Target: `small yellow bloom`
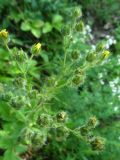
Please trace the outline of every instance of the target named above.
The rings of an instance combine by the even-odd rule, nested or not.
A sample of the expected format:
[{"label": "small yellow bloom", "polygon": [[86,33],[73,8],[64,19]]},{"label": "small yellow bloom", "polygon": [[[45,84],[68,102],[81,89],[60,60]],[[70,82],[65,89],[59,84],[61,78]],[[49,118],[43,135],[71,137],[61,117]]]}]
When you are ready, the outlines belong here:
[{"label": "small yellow bloom", "polygon": [[108,57],[110,54],[111,53],[107,50],[105,50],[102,54],[102,59],[104,59],[108,58]]},{"label": "small yellow bloom", "polygon": [[41,49],[41,45],[42,44],[38,43],[35,45],[35,50],[38,51]]},{"label": "small yellow bloom", "polygon": [[0,31],[0,38],[7,39],[8,37],[8,31],[5,30],[7,29],[4,29]]},{"label": "small yellow bloom", "polygon": [[41,43],[36,43],[38,44],[33,45],[31,50],[33,54],[35,54],[39,53],[39,52],[41,48]]}]

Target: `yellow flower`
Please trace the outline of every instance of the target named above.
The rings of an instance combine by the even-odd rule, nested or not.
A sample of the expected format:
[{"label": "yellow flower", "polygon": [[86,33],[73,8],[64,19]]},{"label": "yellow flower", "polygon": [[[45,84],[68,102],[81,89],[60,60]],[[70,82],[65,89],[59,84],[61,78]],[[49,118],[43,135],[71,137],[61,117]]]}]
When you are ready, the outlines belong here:
[{"label": "yellow flower", "polygon": [[38,43],[33,45],[31,50],[33,54],[35,54],[39,53],[39,52],[41,48],[41,43]]},{"label": "yellow flower", "polygon": [[0,31],[0,38],[7,39],[8,37],[8,31],[5,30],[7,29],[4,29]]},{"label": "yellow flower", "polygon": [[107,50],[105,50],[102,54],[102,59],[104,59],[108,58],[108,57],[110,54],[111,53]]},{"label": "yellow flower", "polygon": [[36,51],[39,51],[41,47],[41,44],[39,43],[38,42],[35,46]]}]

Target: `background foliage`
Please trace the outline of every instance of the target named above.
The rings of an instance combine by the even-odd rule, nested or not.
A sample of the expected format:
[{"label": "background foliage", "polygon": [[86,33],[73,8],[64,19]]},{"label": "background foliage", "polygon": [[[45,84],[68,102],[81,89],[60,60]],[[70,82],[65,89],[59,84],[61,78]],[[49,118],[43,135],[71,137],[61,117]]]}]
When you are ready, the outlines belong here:
[{"label": "background foliage", "polygon": [[[82,8],[83,19],[85,23],[85,31],[80,35],[77,33],[72,35],[74,42],[68,47],[69,59],[68,63],[71,63],[70,59],[74,50],[79,51],[81,58],[80,65],[85,59],[86,55],[90,49],[95,47],[95,43],[102,40],[105,45],[107,40],[107,47],[111,49],[111,54],[110,58],[100,65],[98,65],[86,72],[85,81],[83,84],[74,88],[67,86],[55,92],[54,97],[56,98],[50,97],[51,104],[50,108],[48,107],[46,113],[52,116],[62,110],[66,111],[69,116],[67,127],[74,128],[84,125],[91,116],[97,116],[99,123],[94,132],[94,134],[104,137],[106,141],[105,149],[100,153],[92,151],[88,144],[84,141],[78,140],[78,138],[72,135],[60,141],[56,139],[54,134],[52,134],[54,138],[49,137],[46,145],[41,146],[40,150],[31,156],[31,151],[27,152],[26,146],[17,146],[15,150],[19,150],[19,153],[28,152],[23,156],[27,159],[31,159],[42,160],[40,159],[67,160],[104,160],[109,159],[114,160],[118,160],[120,156],[120,106],[119,76],[120,74],[120,58],[119,54],[120,48],[119,46],[120,42],[120,27],[119,23],[120,15],[119,11],[120,5],[119,1],[115,0],[83,0],[79,1],[71,0],[33,0],[24,0],[20,1],[14,0],[9,1],[7,0],[0,0],[0,17],[1,21],[0,28],[6,28],[10,33],[10,38],[11,40],[9,45],[11,49],[15,44],[18,49],[22,48],[30,54],[29,48],[35,43],[39,41],[42,43],[42,50],[40,55],[34,59],[28,61],[29,65],[29,85],[34,86],[34,89],[41,89],[40,86],[44,86],[43,91],[46,89],[43,82],[48,83],[48,79],[52,76],[52,84],[54,81],[54,73],[59,76],[60,66],[59,59],[63,60],[64,46],[63,44],[65,35],[71,25],[75,23],[75,17],[73,14],[76,7]],[[14,87],[12,83],[19,74],[19,70],[16,66],[14,60],[10,61],[9,55],[5,48],[1,46],[0,51],[0,83],[7,83],[7,87],[5,87],[7,94],[11,89],[14,95],[18,94],[25,95],[17,89],[13,89]],[[3,124],[5,120],[15,126],[10,128],[8,123],[4,127],[4,131],[9,130],[13,137],[19,133],[19,129],[25,125],[23,122],[25,117],[21,117],[21,112],[16,116],[14,108],[12,116],[10,116],[11,109],[1,101],[0,103],[1,123],[1,129],[3,129]],[[1,159],[3,159],[4,150],[2,149],[8,147],[3,144],[9,145],[14,142],[10,138],[6,133],[1,132],[1,138],[0,142],[1,150]],[[6,160],[15,160],[19,158],[12,154],[14,152],[9,150],[5,153],[7,158],[4,158]],[[17,125],[19,126],[16,133],[14,129]],[[4,138],[6,135],[8,139],[6,144]],[[31,104],[36,103],[33,97]],[[16,52],[15,48],[12,53]],[[48,101],[49,103],[49,97],[47,94]]]}]

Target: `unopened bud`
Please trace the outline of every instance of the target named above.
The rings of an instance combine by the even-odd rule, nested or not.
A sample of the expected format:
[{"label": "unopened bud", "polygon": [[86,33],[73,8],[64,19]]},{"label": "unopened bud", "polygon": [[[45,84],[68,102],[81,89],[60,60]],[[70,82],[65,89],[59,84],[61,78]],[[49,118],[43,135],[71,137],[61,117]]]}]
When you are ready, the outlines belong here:
[{"label": "unopened bud", "polygon": [[110,53],[108,50],[104,50],[106,51],[103,51],[101,58],[103,60],[109,57]]},{"label": "unopened bud", "polygon": [[34,44],[31,49],[32,54],[38,54],[40,52],[41,48],[41,43],[36,43],[38,44]]},{"label": "unopened bud", "polygon": [[80,76],[85,76],[85,71],[83,69],[79,68],[78,67],[75,71],[75,75],[76,74]]},{"label": "unopened bud", "polygon": [[51,125],[53,120],[51,116],[46,114],[44,114],[40,115],[40,117],[38,119],[38,124],[42,125],[40,126],[49,127]]},{"label": "unopened bud", "polygon": [[73,60],[77,60],[80,56],[79,52],[76,51],[72,53],[72,58]]},{"label": "unopened bud", "polygon": [[96,124],[97,126],[97,121],[96,117],[91,117],[88,122],[87,125],[89,128],[95,128]]},{"label": "unopened bud", "polygon": [[85,73],[84,75],[78,74],[79,75],[75,75],[72,81],[74,84],[78,86],[79,85],[84,83],[85,77]]},{"label": "unopened bud", "polygon": [[75,27],[75,29],[79,32],[83,31],[84,27],[84,23],[81,21],[77,23]]},{"label": "unopened bud", "polygon": [[93,62],[96,58],[96,53],[92,52],[94,53],[89,53],[86,57],[86,61],[91,62]]},{"label": "unopened bud", "polygon": [[8,31],[5,30],[7,29],[4,29],[0,31],[0,38],[4,40],[7,40],[8,38]]},{"label": "unopened bud", "polygon": [[104,143],[105,143],[103,139],[104,138],[99,137],[95,137],[92,141],[91,139],[90,145],[91,143],[92,150],[96,150],[100,151],[104,149]]},{"label": "unopened bud", "polygon": [[105,48],[105,44],[103,43],[99,43],[96,48],[96,52],[100,52],[104,50]]},{"label": "unopened bud", "polygon": [[82,136],[87,136],[89,132],[89,128],[86,126],[84,126],[80,128],[80,132]]},{"label": "unopened bud", "polygon": [[22,62],[26,60],[27,57],[25,52],[23,50],[19,50],[21,51],[16,52],[14,56],[15,58],[18,62]]},{"label": "unopened bud", "polygon": [[63,111],[61,111],[61,112],[57,114],[57,120],[60,121],[65,121],[67,117],[67,113]]},{"label": "unopened bud", "polygon": [[80,7],[76,7],[74,11],[74,16],[77,17],[81,17],[82,15],[81,8]]}]

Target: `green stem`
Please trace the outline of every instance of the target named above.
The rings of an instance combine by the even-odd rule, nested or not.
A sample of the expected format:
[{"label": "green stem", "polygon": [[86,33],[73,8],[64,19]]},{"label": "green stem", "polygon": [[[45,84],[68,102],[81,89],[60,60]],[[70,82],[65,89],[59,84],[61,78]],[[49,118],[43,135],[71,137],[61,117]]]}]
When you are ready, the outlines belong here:
[{"label": "green stem", "polygon": [[10,52],[10,48],[9,48],[7,43],[4,41],[4,44],[8,52]]},{"label": "green stem", "polygon": [[67,55],[67,52],[65,52],[64,61],[64,67],[65,67]]}]

